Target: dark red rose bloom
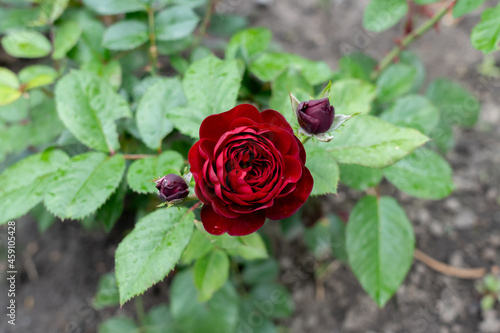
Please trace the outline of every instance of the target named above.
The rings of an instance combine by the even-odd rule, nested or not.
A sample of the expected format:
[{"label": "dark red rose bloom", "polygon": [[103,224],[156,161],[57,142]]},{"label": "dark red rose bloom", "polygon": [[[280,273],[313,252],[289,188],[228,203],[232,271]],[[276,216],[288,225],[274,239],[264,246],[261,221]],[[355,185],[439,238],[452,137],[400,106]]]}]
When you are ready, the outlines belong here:
[{"label": "dark red rose bloom", "polygon": [[319,134],[327,132],[332,125],[335,117],[334,107],[330,105],[328,97],[318,100],[312,100],[300,103],[297,109],[297,116],[299,124],[307,133],[314,134]]},{"label": "dark red rose bloom", "polygon": [[292,216],[307,199],[313,187],[313,180],[309,170],[305,167],[306,155],[302,143],[298,140],[289,124],[281,114],[273,110],[267,110],[260,113],[253,105],[242,104],[229,111],[207,117],[202,123],[200,129],[200,139],[189,151],[189,161],[192,173],[196,183],[195,192],[204,205],[201,211],[201,219],[205,229],[211,234],[220,235],[226,232],[234,236],[240,236],[252,233],[261,228],[267,218],[277,220]]}]

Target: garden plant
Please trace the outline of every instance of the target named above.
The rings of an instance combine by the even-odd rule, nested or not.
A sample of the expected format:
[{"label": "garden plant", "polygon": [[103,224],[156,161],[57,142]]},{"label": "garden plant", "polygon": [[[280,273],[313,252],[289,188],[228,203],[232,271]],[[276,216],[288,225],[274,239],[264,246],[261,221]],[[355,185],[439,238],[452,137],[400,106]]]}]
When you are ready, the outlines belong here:
[{"label": "garden plant", "polygon": [[[368,33],[379,33],[402,22],[402,36],[381,60],[362,53],[345,53],[336,68],[281,50],[266,27],[247,27],[242,17],[224,13],[229,0],[4,0],[0,2],[1,47],[10,56],[24,59],[25,66],[17,72],[0,67],[0,224],[6,224],[29,213],[43,232],[54,223],[80,223],[87,229],[120,230],[122,237],[115,254],[115,269],[101,277],[93,303],[96,309],[136,302],[137,312],[134,317],[113,317],[99,324],[99,332],[218,332],[277,332],[276,319],[292,316],[294,305],[286,286],[277,282],[280,268],[273,254],[273,238],[266,232],[271,228],[287,240],[292,233],[300,237],[315,257],[315,276],[320,280],[334,260],[348,266],[365,291],[381,308],[392,298],[411,267],[414,257],[426,261],[425,249],[416,249],[413,225],[396,199],[378,186],[383,181],[409,196],[432,200],[446,198],[453,190],[452,169],[443,155],[454,147],[453,128],[474,126],[481,106],[475,96],[458,83],[442,77],[426,84],[425,64],[411,51],[413,41],[438,28],[444,15],[457,19],[479,8],[485,11],[471,32],[471,46],[487,54],[500,49],[500,4],[483,0],[371,0],[365,10],[363,25]],[[339,182],[364,194],[347,216],[322,211],[321,203],[337,193]],[[170,288],[162,304],[145,310],[140,295],[163,280]],[[484,307],[492,307],[499,298],[498,281],[491,275],[477,286],[485,295]],[[217,42],[206,43],[206,36],[213,36]],[[303,221],[305,215],[311,216],[307,227]],[[121,225],[125,218],[135,223]],[[459,270],[454,275],[468,274]]]}]

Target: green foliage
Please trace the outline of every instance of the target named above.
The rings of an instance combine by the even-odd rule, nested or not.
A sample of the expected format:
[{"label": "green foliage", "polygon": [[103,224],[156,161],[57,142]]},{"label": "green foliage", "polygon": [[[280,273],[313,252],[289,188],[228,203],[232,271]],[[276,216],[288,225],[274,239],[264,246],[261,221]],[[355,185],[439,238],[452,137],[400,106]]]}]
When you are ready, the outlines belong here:
[{"label": "green foliage", "polygon": [[125,317],[114,317],[109,319],[98,326],[98,333],[138,333],[138,328],[133,320]]},{"label": "green foliage", "polygon": [[500,49],[500,20],[498,19],[500,16],[500,3],[494,8],[490,8],[485,10],[481,17],[481,21],[472,29],[471,39],[473,47],[487,54]]},{"label": "green foliage", "polygon": [[324,259],[333,254],[338,259],[347,262],[347,256],[345,244],[345,231],[346,227],[343,221],[337,216],[333,214],[329,214],[329,215],[317,222],[313,227],[306,229],[305,234],[305,242],[309,248],[318,259]]},{"label": "green foliage", "polygon": [[337,186],[339,179],[339,167],[332,153],[327,151],[323,148],[309,144],[306,147],[308,154],[306,162],[306,166],[310,171],[314,181],[314,186],[311,195],[320,195],[330,193],[337,193]]},{"label": "green foliage", "polygon": [[186,100],[182,89],[181,82],[177,79],[160,79],[154,84],[150,86],[140,100],[136,115],[137,126],[143,142],[150,148],[156,150],[161,146],[161,143],[165,136],[172,132],[174,128],[173,123],[167,119],[168,112],[173,108],[186,104]]},{"label": "green foliage", "polygon": [[50,189],[51,179],[68,160],[68,156],[63,152],[59,150],[49,150],[30,156],[16,163],[0,174],[0,209],[2,212],[0,219],[0,224],[5,223],[12,219],[22,216],[42,201],[46,191]]},{"label": "green foliage", "polygon": [[331,102],[334,105],[336,114],[352,115],[358,113],[369,113],[371,109],[371,106],[376,94],[374,86],[364,81],[357,79],[344,79],[333,82],[329,95],[328,96]]},{"label": "green foliage", "polygon": [[197,260],[194,266],[194,282],[199,292],[198,299],[200,302],[204,302],[210,299],[216,291],[222,287],[228,278],[229,274],[229,267],[230,263],[227,255],[223,250],[215,249]]},{"label": "green foliage", "polygon": [[371,0],[364,12],[363,25],[367,30],[378,32],[384,31],[393,26],[401,19],[405,16],[408,10],[408,3],[404,0]]},{"label": "green foliage", "polygon": [[[136,295],[141,294],[155,283],[161,280],[174,268],[191,237],[193,229],[194,214],[183,208],[171,208],[169,209],[159,209],[143,218],[137,222],[132,232],[125,237],[118,247],[116,253],[116,277],[119,288],[120,304],[124,303]],[[163,264],[158,265],[159,261]]]},{"label": "green foliage", "polygon": [[346,243],[349,263],[355,275],[365,290],[381,308],[385,304],[399,287],[411,266],[415,241],[412,227],[404,211],[393,198],[387,197],[378,198],[370,196],[366,196],[357,203],[350,216],[346,232]]},{"label": "green foliage", "polygon": [[130,116],[130,111],[127,103],[124,98],[114,92],[113,88],[96,76],[89,73],[78,71],[73,71],[58,81],[55,92],[57,105],[57,109],[59,116],[65,125],[78,140],[89,147],[106,152],[113,152],[119,148],[118,135],[115,120],[121,118]]},{"label": "green foliage", "polygon": [[125,20],[116,23],[107,28],[103,38],[103,44],[107,49],[114,50],[130,50],[140,46],[148,40],[148,28],[146,23],[134,20]]},{"label": "green foliage", "polygon": [[67,21],[59,25],[55,28],[54,39],[54,49],[52,54],[52,58],[56,60],[63,59],[66,55],[77,43],[82,33],[82,29],[78,23],[74,21]]},{"label": "green foliage", "polygon": [[387,102],[392,100],[395,98],[408,92],[412,89],[416,75],[416,70],[410,66],[403,64],[393,64],[383,71],[377,81],[377,95],[380,102]]},{"label": "green foliage", "polygon": [[94,308],[98,309],[110,306],[115,306],[119,304],[119,294],[118,287],[116,282],[115,273],[108,273],[100,277],[98,284],[97,291],[94,300],[93,304]]},{"label": "green foliage", "polygon": [[184,271],[176,274],[171,287],[171,312],[174,319],[183,332],[229,333],[233,333],[235,331],[238,318],[238,305],[239,301],[235,288],[227,281],[213,296],[207,303],[200,303],[197,299],[198,292],[195,286],[193,274],[191,271]]},{"label": "green foliage", "polygon": [[102,15],[111,15],[132,12],[146,9],[146,5],[144,1],[138,0],[83,0],[84,4],[89,8]]},{"label": "green foliage", "polygon": [[480,6],[486,1],[484,0],[458,0],[454,7],[453,8],[453,17],[456,18],[460,17],[474,10]]},{"label": "green foliage", "polygon": [[60,218],[81,219],[94,212],[105,203],[118,186],[125,170],[125,161],[122,155],[118,154],[110,157],[103,153],[97,152],[91,152],[85,154],[77,155],[58,169],[49,185],[44,197],[44,202],[48,210]]},{"label": "green foliage", "polygon": [[199,18],[190,7],[183,6],[173,6],[162,11],[156,16],[155,29],[156,37],[161,41],[179,40],[188,36],[193,32],[199,20]]},{"label": "green foliage", "polygon": [[156,157],[150,157],[138,160],[132,163],[127,174],[127,181],[131,189],[139,193],[157,193],[158,191],[153,180],[158,179],[169,173],[178,173],[182,168],[184,164],[184,159],[180,154],[174,151],[167,151]]},{"label": "green foliage", "polygon": [[231,39],[226,49],[225,58],[228,59],[233,59],[240,57],[245,60],[246,63],[250,63],[255,57],[265,51],[268,47],[271,41],[272,37],[271,31],[265,28],[250,28],[235,34]]},{"label": "green foliage", "polygon": [[19,90],[20,83],[17,77],[13,72],[6,68],[0,67],[0,106],[9,104],[17,100],[22,94]]},{"label": "green foliage", "polygon": [[25,90],[36,88],[42,86],[49,85],[55,82],[56,78],[58,77],[58,73],[51,67],[43,65],[32,65],[24,68],[18,73],[19,79]]},{"label": "green foliage", "polygon": [[454,188],[452,177],[452,171],[450,166],[441,156],[430,150],[425,148],[420,148],[396,163],[384,169],[384,176],[394,185],[402,191],[416,197],[431,199],[440,199],[449,195]]},{"label": "green foliage", "polygon": [[197,139],[200,125],[204,118],[212,114],[228,110],[235,106],[238,93],[240,87],[241,75],[237,62],[228,60],[223,61],[211,55],[192,64],[186,72],[182,83],[188,103],[187,107],[182,107],[170,109],[167,118],[171,120],[180,131]]},{"label": "green foliage", "polygon": [[2,46],[7,53],[14,57],[23,58],[39,58],[47,56],[51,52],[52,48],[49,40],[45,36],[38,32],[30,30],[20,30],[18,31],[10,32],[7,36],[3,37],[1,42]]},{"label": "green foliage", "polygon": [[347,123],[341,135],[328,144],[325,149],[331,152],[339,163],[350,164],[357,164],[369,167],[380,168],[392,164],[405,156],[416,148],[428,141],[427,137],[413,129],[401,128],[393,125],[375,117],[367,115],[360,115],[355,118],[355,122]]},{"label": "green foliage", "polygon": [[339,164],[340,174],[340,181],[344,184],[350,187],[358,190],[363,191],[378,184],[382,178],[382,169],[372,168],[354,164]]}]

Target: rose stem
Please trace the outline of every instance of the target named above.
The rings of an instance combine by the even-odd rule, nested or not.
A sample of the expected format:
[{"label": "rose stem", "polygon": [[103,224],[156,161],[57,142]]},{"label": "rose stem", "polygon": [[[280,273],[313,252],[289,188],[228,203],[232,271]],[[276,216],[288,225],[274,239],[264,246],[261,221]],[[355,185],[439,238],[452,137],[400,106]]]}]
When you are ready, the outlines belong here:
[{"label": "rose stem", "polygon": [[486,268],[465,268],[453,267],[438,261],[427,255],[418,249],[415,249],[414,253],[414,257],[418,260],[435,270],[446,275],[464,279],[477,279],[483,277],[487,272]]},{"label": "rose stem", "polygon": [[152,75],[156,75],[158,70],[157,66],[158,64],[158,54],[156,44],[155,27],[154,14],[154,10],[152,7],[148,7],[147,12],[148,14],[149,32],[150,48],[149,46],[150,66],[150,70]]},{"label": "rose stem", "polygon": [[372,80],[376,80],[379,75],[393,60],[399,56],[402,50],[422,35],[431,28],[447,13],[450,8],[452,8],[456,1],[454,0],[448,2],[441,10],[411,33],[401,40],[381,61],[371,76]]},{"label": "rose stem", "polygon": [[200,27],[198,36],[193,45],[193,49],[197,47],[201,42],[205,36],[206,34],[207,29],[210,23],[212,15],[214,11],[217,0],[209,0],[207,3],[205,13],[201,24]]},{"label": "rose stem", "polygon": [[139,322],[141,327],[140,330],[141,333],[144,332],[143,326],[145,326],[145,315],[143,303],[141,294],[140,296],[139,294],[135,299],[135,302],[136,310]]}]

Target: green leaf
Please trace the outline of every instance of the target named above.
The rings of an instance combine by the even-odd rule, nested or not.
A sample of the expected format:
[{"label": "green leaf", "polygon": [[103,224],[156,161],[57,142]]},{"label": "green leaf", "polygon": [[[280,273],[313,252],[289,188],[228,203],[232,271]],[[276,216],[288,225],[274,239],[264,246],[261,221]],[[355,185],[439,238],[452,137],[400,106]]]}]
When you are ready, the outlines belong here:
[{"label": "green leaf", "polygon": [[191,35],[181,39],[164,42],[160,41],[159,40],[157,44],[158,52],[161,55],[170,55],[179,53],[186,50],[187,49],[193,45],[194,37]]},{"label": "green leaf", "polygon": [[82,32],[81,37],[74,48],[68,52],[68,57],[74,60],[80,64],[83,64],[92,61],[101,61],[99,60],[109,57],[104,53],[108,52],[102,44],[103,35],[105,31],[105,27],[103,23],[95,18],[89,11],[75,11],[69,13],[68,19],[75,21],[81,28]]},{"label": "green leaf", "polygon": [[371,105],[375,97],[375,87],[369,83],[356,79],[342,79],[333,83],[328,96],[332,104],[335,108],[335,113],[338,114],[351,115],[357,113],[369,113],[371,109]]},{"label": "green leaf", "polygon": [[320,84],[326,82],[331,79],[334,73],[325,62],[319,61],[313,61],[294,54],[280,53],[265,53],[256,59],[250,66],[249,71],[259,79],[264,82],[274,81],[287,67],[292,67],[300,71],[308,82],[312,85]]},{"label": "green leaf", "polygon": [[167,113],[173,108],[186,104],[186,100],[181,83],[177,78],[168,78],[161,80],[150,87],[141,99],[136,114],[136,120],[139,132],[141,134],[142,140],[149,148],[156,150],[160,147],[163,139],[174,130],[174,126],[171,121],[167,119]]},{"label": "green leaf", "polygon": [[392,105],[392,106],[381,114],[380,118],[399,126],[413,128],[425,134],[430,134],[434,128],[438,125],[440,117],[439,110],[425,97],[421,95],[408,95],[397,99]]},{"label": "green leaf", "polygon": [[330,193],[337,194],[337,187],[339,179],[339,170],[338,165],[332,153],[327,151],[322,147],[317,146],[313,143],[309,143],[305,146],[307,154],[306,166],[310,171],[314,181],[314,186],[311,195],[321,195]]},{"label": "green leaf", "polygon": [[227,235],[229,234],[225,234],[218,236],[212,235],[207,232],[204,228],[202,222],[195,221],[195,225],[198,230],[199,231],[216,246],[222,249],[233,249],[239,247],[242,243],[239,237],[235,237]]},{"label": "green leaf", "polygon": [[472,46],[486,54],[487,54],[500,49],[500,20],[498,19],[500,16],[500,3],[495,8],[491,8],[487,9],[482,13],[480,22],[473,28],[471,34],[471,38]]},{"label": "green leaf", "polygon": [[290,99],[290,93],[302,100],[309,100],[314,92],[313,88],[307,81],[300,72],[293,68],[288,68],[272,82],[272,95],[270,101],[270,107],[279,112],[286,118],[289,123],[293,125],[297,124],[297,120]]},{"label": "green leaf", "polygon": [[146,4],[138,0],[82,0],[87,7],[101,15],[112,15],[125,13],[139,11],[146,11]]},{"label": "green leaf", "polygon": [[19,90],[20,83],[15,73],[4,67],[0,67],[0,106],[6,105],[11,103],[17,100],[23,94]]},{"label": "green leaf", "polygon": [[235,332],[238,319],[238,296],[233,286],[228,282],[220,289],[219,289],[207,303],[201,303],[197,301],[197,290],[194,284],[193,275],[191,271],[183,271],[175,275],[172,285],[170,294],[171,306],[171,312],[174,319],[183,332],[223,333],[231,333]]},{"label": "green leaf", "polygon": [[441,151],[441,152],[446,153],[452,149],[455,145],[455,140],[453,131],[452,127],[441,119],[437,127],[436,126],[430,134],[430,137],[432,140],[431,144],[435,144]]},{"label": "green leaf", "polygon": [[116,151],[119,147],[118,136],[115,121],[120,118],[130,116],[130,111],[127,103],[123,97],[119,95],[106,83],[96,76],[89,73],[78,71],[73,71],[58,81],[55,92],[58,114],[65,125],[78,140],[89,147],[106,152]]},{"label": "green leaf", "polygon": [[[0,123],[4,122],[13,124],[14,123],[18,123],[28,117],[29,110],[30,106],[30,100],[25,98],[19,98],[16,100],[6,105],[0,106]],[[1,68],[0,70],[0,78],[1,76]],[[1,84],[0,82],[0,92],[1,90]]]},{"label": "green leaf", "polygon": [[227,59],[234,59],[239,56],[244,59],[246,63],[250,63],[253,58],[267,49],[272,39],[272,34],[269,29],[261,27],[254,28],[250,28],[234,34],[226,48],[225,57]]},{"label": "green leaf", "polygon": [[58,74],[52,67],[44,65],[32,65],[24,68],[18,73],[20,81],[24,86],[24,89],[27,90],[42,86],[47,85],[54,83],[58,75]]},{"label": "green leaf", "polygon": [[253,285],[261,283],[265,283],[273,281],[278,277],[279,271],[279,266],[275,259],[269,259],[262,261],[251,261],[246,264],[244,268],[242,273],[243,281],[247,284]]},{"label": "green leaf", "polygon": [[122,305],[136,295],[141,294],[155,283],[159,282],[174,268],[191,237],[193,229],[194,214],[183,207],[178,209],[159,209],[139,220],[132,231],[118,246],[115,257],[116,263],[116,275],[120,292],[120,301]]},{"label": "green leaf", "polygon": [[369,167],[380,168],[392,164],[429,140],[426,136],[413,129],[401,128],[393,125],[378,118],[368,115],[359,115],[352,121],[346,124],[342,135],[337,136],[334,140],[328,143],[327,149],[332,153],[339,163],[350,164],[357,164]]},{"label": "green leaf", "polygon": [[484,0],[458,0],[456,4],[454,5],[453,10],[453,17],[456,18],[460,17],[466,14],[471,12],[480,6],[486,1]]},{"label": "green leaf", "polygon": [[195,262],[194,269],[194,281],[199,293],[197,301],[204,302],[210,299],[216,291],[222,287],[228,278],[229,274],[229,259],[227,255],[223,250],[215,249]]},{"label": "green leaf", "polygon": [[38,32],[29,30],[18,30],[7,34],[1,41],[2,46],[9,55],[19,58],[39,58],[48,56],[52,49],[50,42],[45,36]]},{"label": "green leaf", "polygon": [[367,82],[371,82],[371,74],[374,70],[376,65],[377,65],[377,61],[371,57],[363,53],[354,53],[343,56],[339,61],[340,74],[342,78],[355,78],[360,79]]},{"label": "green leaf", "polygon": [[379,184],[382,179],[382,169],[377,169],[354,164],[339,164],[340,172],[340,181],[344,184],[350,187],[360,191],[364,191],[369,188]]},{"label": "green leaf", "polygon": [[108,49],[117,51],[124,50],[131,50],[136,48],[148,41],[148,28],[146,24],[142,22],[133,20],[125,20],[116,23],[107,28],[103,37],[103,45]]},{"label": "green leaf", "polygon": [[[41,104],[31,106],[30,117],[30,123],[28,124],[29,140],[29,145],[38,146],[51,143],[65,130],[64,126],[57,114],[55,101],[53,99],[45,98]],[[31,97],[31,101],[33,102],[33,97]]]},{"label": "green leaf", "polygon": [[390,28],[399,22],[406,14],[408,10],[408,5],[406,0],[371,0],[365,10],[363,20],[363,26],[368,30],[375,32],[381,32]]},{"label": "green leaf", "polygon": [[64,58],[69,51],[76,45],[82,33],[82,29],[78,23],[74,21],[66,21],[63,23],[55,27],[54,49],[52,55],[52,59],[58,60]]},{"label": "green leaf", "polygon": [[185,164],[182,155],[175,151],[167,151],[156,157],[150,157],[138,160],[132,163],[127,174],[127,181],[132,190],[139,193],[158,193],[153,180],[160,178],[170,173],[178,174]]},{"label": "green leaf", "polygon": [[[234,14],[223,14],[213,13],[208,29],[208,33],[211,35],[220,36],[225,36],[229,37],[240,31],[244,29],[248,26],[248,19],[240,15]],[[232,11],[234,7],[230,7],[230,11]]]},{"label": "green leaf", "polygon": [[184,91],[188,101],[188,107],[180,107],[169,110],[167,118],[174,122],[175,126],[183,133],[193,137],[197,139],[201,122],[208,116],[212,114],[228,111],[235,106],[241,82],[241,73],[237,61],[223,61],[212,55],[192,64],[186,72],[183,82]]},{"label": "green leaf", "polygon": [[345,248],[345,231],[346,227],[344,222],[341,221],[339,217],[333,214],[329,214],[328,216],[322,219],[311,228],[306,229],[305,234],[305,241],[310,250],[313,252],[314,256],[320,259],[324,259],[328,257],[328,255],[332,254],[337,258],[345,262],[347,261],[347,256]]},{"label": "green leaf", "polygon": [[4,171],[0,176],[0,210],[2,213],[0,217],[0,225],[12,219],[17,218],[23,215],[42,201],[44,193],[47,189],[53,175],[69,158],[65,153],[59,150],[48,150],[28,157],[14,164]]},{"label": "green leaf", "polygon": [[170,7],[162,11],[156,16],[155,27],[156,38],[161,41],[166,41],[177,40],[189,36],[194,30],[199,20],[199,18],[192,9],[186,6],[173,6],[175,7]]},{"label": "green leaf", "polygon": [[43,204],[39,204],[31,210],[30,214],[36,218],[37,225],[40,233],[41,234],[48,230],[55,222],[56,221],[56,217],[46,210]]},{"label": "green leaf", "polygon": [[431,150],[424,148],[420,148],[396,163],[388,167],[384,171],[384,176],[395,186],[400,190],[410,195],[421,198],[432,199],[441,199],[447,196],[453,191],[454,187],[452,176],[452,170],[448,163],[440,156]]},{"label": "green leaf", "polygon": [[[240,319],[238,325],[237,332],[256,333],[278,333],[280,332],[274,324],[272,319],[267,316],[267,312],[262,310],[261,306],[255,304],[255,299],[250,296],[243,296],[241,300],[239,311],[239,315]],[[268,310],[265,306],[264,310]],[[262,313],[266,312],[266,314]]]},{"label": "green leaf", "polygon": [[181,333],[178,329],[176,324],[173,319],[167,304],[162,304],[155,307],[149,311],[145,319],[145,333],[166,333],[164,332],[173,333]]},{"label": "green leaf", "polygon": [[426,73],[425,66],[422,61],[417,55],[412,52],[408,51],[402,51],[399,57],[400,63],[410,66],[415,69],[415,77],[413,85],[409,92],[415,92],[419,91],[425,82],[426,78]]},{"label": "green leaf", "polygon": [[97,212],[96,216],[96,220],[100,221],[104,226],[105,230],[109,233],[113,228],[115,224],[121,216],[123,212],[124,206],[124,201],[127,191],[127,183],[124,181],[122,181],[116,192],[112,195],[109,199]]},{"label": "green leaf", "polygon": [[250,292],[252,299],[252,303],[254,306],[254,310],[259,310],[266,318],[286,318],[292,315],[294,308],[294,304],[291,296],[288,290],[284,286],[270,282],[272,283],[259,284],[253,287]]},{"label": "green leaf", "polygon": [[377,96],[381,102],[387,102],[392,100],[396,97],[408,93],[412,89],[416,76],[416,69],[410,66],[400,63],[390,65],[387,69],[383,71],[377,81]]},{"label": "green leaf", "polygon": [[181,260],[182,263],[188,265],[192,263],[193,261],[198,259],[204,256],[208,253],[214,248],[214,244],[200,231],[196,228],[194,231],[190,241],[188,245],[182,255]]},{"label": "green leaf", "polygon": [[104,322],[98,326],[98,333],[139,333],[140,331],[136,325],[133,319],[128,318],[124,317],[113,317]]},{"label": "green leaf", "polygon": [[412,227],[404,211],[399,205],[396,200],[390,197],[382,197],[378,199],[371,196],[366,196],[358,202],[352,211],[347,225],[346,236],[347,251],[350,265],[355,275],[365,290],[381,308],[390,299],[402,282],[412,263],[415,239]]},{"label": "green leaf", "polygon": [[118,186],[125,170],[125,161],[122,155],[118,154],[111,157],[99,152],[89,152],[74,157],[57,171],[45,195],[44,202],[48,210],[57,216],[63,218],[80,219],[94,212],[105,203]]},{"label": "green leaf", "polygon": [[232,256],[239,256],[245,259],[249,260],[264,259],[268,257],[267,250],[264,242],[261,237],[258,233],[254,233],[249,235],[238,237],[242,243],[234,248],[227,249],[228,254]]},{"label": "green leaf", "polygon": [[426,91],[426,95],[440,111],[442,116],[441,119],[446,123],[452,125],[457,124],[466,127],[472,127],[478,121],[480,106],[479,101],[469,92],[459,84],[450,80],[444,79],[434,79],[429,85]]},{"label": "green leaf", "polygon": [[112,86],[114,90],[118,90],[122,84],[122,68],[120,62],[117,60],[112,60],[105,63],[98,60],[93,60],[80,66],[82,70],[92,73],[98,76],[103,79]]},{"label": "green leaf", "polygon": [[119,304],[119,296],[118,287],[116,281],[115,275],[112,271],[112,273],[108,273],[100,277],[98,284],[97,291],[93,303],[93,307],[96,309],[101,309],[110,306],[115,306]]},{"label": "green leaf", "polygon": [[42,26],[47,25],[53,23],[56,19],[60,17],[68,5],[69,0],[45,0],[41,1],[33,1],[41,4],[36,8],[36,11],[34,13],[34,18],[26,24],[29,26]]}]

